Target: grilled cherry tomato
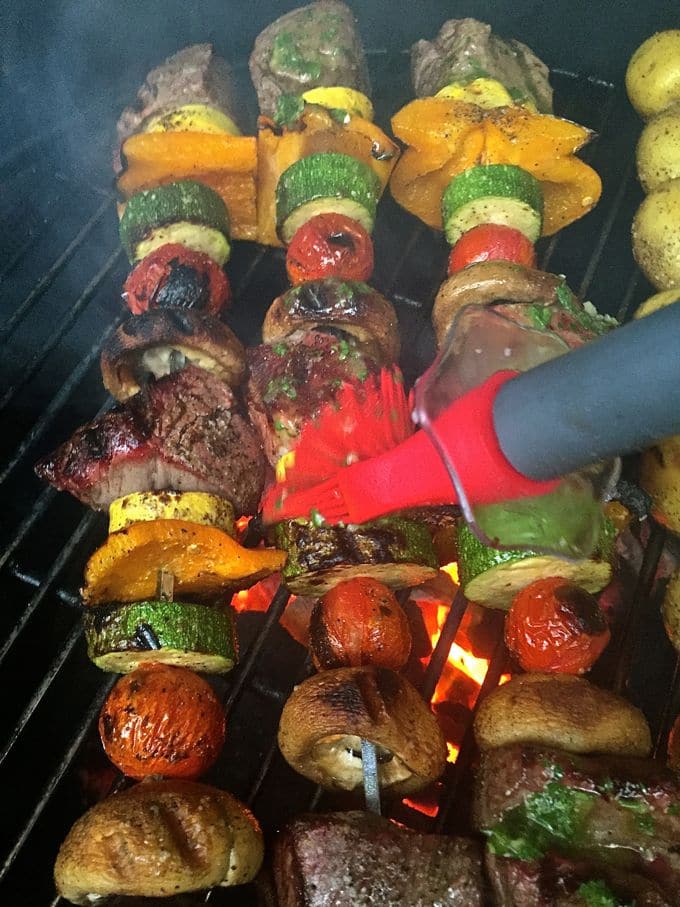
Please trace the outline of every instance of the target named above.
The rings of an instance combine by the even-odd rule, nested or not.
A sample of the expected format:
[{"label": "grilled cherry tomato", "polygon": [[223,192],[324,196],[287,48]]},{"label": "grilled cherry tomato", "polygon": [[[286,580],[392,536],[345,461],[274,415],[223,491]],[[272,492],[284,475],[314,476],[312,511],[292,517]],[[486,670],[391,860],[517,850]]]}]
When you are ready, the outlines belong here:
[{"label": "grilled cherry tomato", "polygon": [[340,583],[324,595],[315,606],[310,620],[310,649],[313,661],[318,670],[347,666],[372,665],[398,670],[407,662],[411,647],[411,635],[408,620],[391,589],[378,581],[368,577],[357,577]]},{"label": "grilled cherry tomato", "polygon": [[536,256],[534,247],[530,240],[519,231],[508,226],[491,224],[481,224],[464,233],[451,250],[448,265],[448,274],[450,275],[473,263],[491,260],[506,260],[518,263],[528,267],[536,267]]},{"label": "grilled cherry tomato", "polygon": [[373,247],[370,235],[359,223],[340,213],[319,214],[307,221],[295,234],[287,250],[286,265],[288,276],[293,285],[327,277],[335,277],[347,280],[365,281],[371,276],[373,268]]},{"label": "grilled cherry tomato", "polygon": [[505,629],[506,644],[517,658],[522,668],[527,671],[581,674],[590,669],[609,642],[610,631],[603,613],[595,596],[558,576],[537,580],[516,595],[508,614]]},{"label": "grilled cherry tomato", "polygon": [[231,291],[226,274],[208,255],[189,249],[178,242],[160,246],[140,261],[128,276],[122,294],[124,300],[133,314],[140,314],[151,308],[169,307],[192,308],[202,310],[209,314],[217,314],[231,299]]},{"label": "grilled cherry tomato", "polygon": [[184,668],[148,662],[117,681],[100,711],[99,730],[104,749],[111,761],[125,774],[137,780],[157,773],[172,778],[192,779],[202,775],[217,759],[225,739],[225,723],[224,710],[209,684],[195,673]]}]

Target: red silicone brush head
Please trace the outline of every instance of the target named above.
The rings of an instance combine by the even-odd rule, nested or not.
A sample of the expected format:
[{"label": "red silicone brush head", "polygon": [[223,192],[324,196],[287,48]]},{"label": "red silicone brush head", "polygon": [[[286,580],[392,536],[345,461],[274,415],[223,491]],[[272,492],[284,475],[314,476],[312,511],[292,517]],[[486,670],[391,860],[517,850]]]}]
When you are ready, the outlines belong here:
[{"label": "red silicone brush head", "polygon": [[333,476],[340,469],[353,463],[368,459],[392,449],[409,437],[415,430],[411,417],[412,399],[405,393],[402,373],[396,367],[392,369],[383,368],[378,375],[372,375],[364,381],[345,382],[333,402],[325,405],[317,417],[304,426],[292,455],[285,464],[285,476],[279,472],[277,483],[267,492],[263,501],[263,515],[266,522],[276,519],[276,513],[281,511],[280,502],[290,494],[318,485]]}]

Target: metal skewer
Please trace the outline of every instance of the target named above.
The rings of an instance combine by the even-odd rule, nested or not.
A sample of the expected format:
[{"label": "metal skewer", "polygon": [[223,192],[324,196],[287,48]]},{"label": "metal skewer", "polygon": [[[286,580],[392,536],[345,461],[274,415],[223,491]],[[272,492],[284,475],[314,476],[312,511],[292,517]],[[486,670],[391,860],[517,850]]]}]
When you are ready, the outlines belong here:
[{"label": "metal skewer", "polygon": [[[163,568],[158,570],[156,595],[159,601],[168,602],[173,601],[174,591],[174,575]],[[137,638],[144,647],[150,650],[158,650],[162,648],[161,643],[152,627],[147,623],[140,623],[136,629],[136,634]]]},{"label": "metal skewer", "polygon": [[381,812],[380,790],[378,772],[378,760],[375,745],[362,737],[361,742],[361,753],[365,801],[367,810],[379,816]]}]

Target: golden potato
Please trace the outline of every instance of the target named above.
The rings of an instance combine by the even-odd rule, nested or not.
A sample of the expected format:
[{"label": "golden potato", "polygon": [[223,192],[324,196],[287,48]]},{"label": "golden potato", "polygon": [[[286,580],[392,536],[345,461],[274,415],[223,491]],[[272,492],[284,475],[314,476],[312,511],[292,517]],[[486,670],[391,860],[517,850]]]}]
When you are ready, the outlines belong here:
[{"label": "golden potato", "polygon": [[675,289],[665,290],[650,297],[638,307],[633,316],[636,319],[641,318],[676,302],[680,300],[680,288],[673,288]]},{"label": "golden potato", "polygon": [[672,576],[666,589],[662,606],[662,615],[666,631],[671,642],[676,649],[680,652],[680,571],[676,571]]},{"label": "golden potato", "polygon": [[[652,498],[652,512],[656,520],[674,532],[680,533],[680,435],[663,440],[643,453],[641,460],[640,485]],[[680,643],[680,613],[678,619],[679,634],[678,638]]]},{"label": "golden potato", "polygon": [[638,175],[645,192],[651,192],[669,180],[680,177],[680,101],[654,117],[647,123],[641,135],[637,146],[636,155]]},{"label": "golden potato", "polygon": [[629,62],[625,79],[628,96],[632,105],[643,118],[647,119],[660,112],[674,102],[680,100],[680,28],[655,33],[635,51]]},{"label": "golden potato", "polygon": [[639,208],[633,221],[632,232],[633,253],[638,264],[652,284],[659,290],[670,289],[680,285],[680,178],[668,181],[648,195]]}]

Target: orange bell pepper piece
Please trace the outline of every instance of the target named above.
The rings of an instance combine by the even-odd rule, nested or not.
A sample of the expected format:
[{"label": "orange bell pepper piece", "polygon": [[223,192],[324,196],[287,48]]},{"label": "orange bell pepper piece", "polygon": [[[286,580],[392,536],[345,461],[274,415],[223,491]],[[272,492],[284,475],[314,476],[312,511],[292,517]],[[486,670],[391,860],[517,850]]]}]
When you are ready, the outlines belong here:
[{"label": "orange bell pepper piece", "polygon": [[120,531],[110,534],[104,544],[90,557],[85,570],[85,584],[81,592],[85,605],[97,605],[109,602],[131,602],[154,598],[156,593],[159,571],[164,570],[174,576],[174,593],[176,597],[191,596],[206,600],[212,599],[230,591],[247,588],[266,576],[281,569],[285,561],[285,553],[275,549],[245,548],[220,529],[179,520],[162,520],[135,523]]},{"label": "orange bell pepper piece", "polygon": [[122,153],[127,166],[118,180],[118,188],[126,198],[143,189],[182,179],[195,179],[213,188],[223,199],[228,209],[232,237],[238,239],[257,240],[256,207],[257,145],[255,137],[204,133],[181,132],[137,133],[123,143]]},{"label": "orange bell pepper piece", "polygon": [[547,115],[533,113],[519,106],[484,109],[468,103],[440,98],[425,98],[410,102],[391,119],[394,134],[409,146],[400,159],[391,177],[390,187],[395,200],[430,226],[442,230],[441,201],[444,190],[453,177],[474,165],[511,164],[521,167],[534,175],[542,184],[544,199],[543,235],[550,235],[587,213],[598,202],[601,192],[601,181],[596,172],[574,154],[593,137],[591,131],[570,121]]},{"label": "orange bell pepper piece", "polygon": [[338,123],[325,108],[315,105],[307,105],[295,129],[282,131],[266,118],[260,118],[258,125],[257,223],[259,242],[274,246],[282,245],[276,231],[276,188],[281,173],[297,160],[315,153],[336,152],[351,155],[369,165],[379,178],[383,191],[387,184],[400,152],[396,145],[376,124],[352,115],[348,124]]}]

